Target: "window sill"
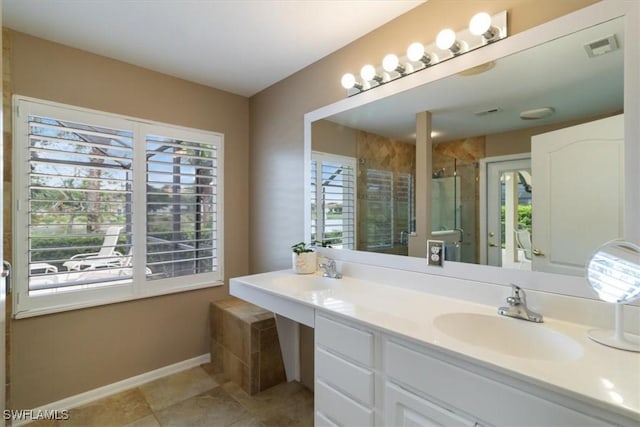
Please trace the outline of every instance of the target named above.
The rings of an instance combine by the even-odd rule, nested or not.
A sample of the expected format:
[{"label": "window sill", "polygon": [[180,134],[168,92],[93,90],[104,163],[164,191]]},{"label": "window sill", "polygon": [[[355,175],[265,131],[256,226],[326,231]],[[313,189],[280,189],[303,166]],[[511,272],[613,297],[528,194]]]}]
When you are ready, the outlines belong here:
[{"label": "window sill", "polygon": [[155,289],[154,292],[148,292],[138,295],[131,295],[115,297],[107,297],[90,301],[64,305],[52,306],[44,308],[36,308],[14,313],[12,318],[17,320],[27,318],[58,313],[75,310],[101,306],[156,297],[161,296],[203,289],[218,287],[224,285],[224,281],[215,281],[205,284],[198,284],[188,285],[177,288]]}]

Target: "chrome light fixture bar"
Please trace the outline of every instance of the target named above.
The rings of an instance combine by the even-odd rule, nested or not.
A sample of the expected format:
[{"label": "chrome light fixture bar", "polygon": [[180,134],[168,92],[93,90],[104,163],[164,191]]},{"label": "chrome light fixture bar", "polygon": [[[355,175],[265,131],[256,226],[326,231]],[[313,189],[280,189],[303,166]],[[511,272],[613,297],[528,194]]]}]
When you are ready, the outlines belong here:
[{"label": "chrome light fixture bar", "polygon": [[476,14],[471,18],[468,28],[456,32],[450,29],[444,29],[440,31],[435,42],[426,45],[419,42],[414,42],[409,46],[405,55],[399,56],[392,54],[386,55],[379,67],[369,64],[362,67],[359,80],[353,73],[344,74],[341,81],[343,87],[347,90],[347,96],[351,96],[371,89],[461,55],[502,39],[508,37],[507,18],[507,12],[503,11],[492,15],[482,12]]}]

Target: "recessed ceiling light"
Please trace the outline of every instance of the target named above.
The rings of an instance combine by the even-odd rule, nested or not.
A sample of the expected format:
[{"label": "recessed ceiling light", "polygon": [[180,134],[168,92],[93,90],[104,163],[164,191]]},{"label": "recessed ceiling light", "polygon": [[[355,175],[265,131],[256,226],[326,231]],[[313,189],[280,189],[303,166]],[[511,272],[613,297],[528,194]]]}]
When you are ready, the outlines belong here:
[{"label": "recessed ceiling light", "polygon": [[544,107],[535,109],[527,110],[520,113],[520,118],[524,120],[536,120],[545,118],[550,116],[555,113],[555,109],[551,107]]},{"label": "recessed ceiling light", "polygon": [[491,61],[486,63],[470,68],[458,73],[458,75],[463,76],[470,76],[483,73],[491,69],[496,65],[495,61]]}]

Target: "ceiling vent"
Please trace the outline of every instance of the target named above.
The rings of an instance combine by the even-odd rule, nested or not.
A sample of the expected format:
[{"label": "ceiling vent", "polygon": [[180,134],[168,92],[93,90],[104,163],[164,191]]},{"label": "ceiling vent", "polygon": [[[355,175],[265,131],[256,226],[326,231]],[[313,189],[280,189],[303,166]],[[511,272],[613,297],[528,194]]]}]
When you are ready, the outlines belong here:
[{"label": "ceiling vent", "polygon": [[606,54],[614,51],[620,49],[615,35],[610,35],[610,36],[588,43],[584,45],[585,50],[588,56],[592,58]]},{"label": "ceiling vent", "polygon": [[474,115],[479,116],[484,116],[495,113],[496,113],[502,110],[501,109],[497,107],[493,107],[495,108],[492,108],[485,110],[474,112]]}]

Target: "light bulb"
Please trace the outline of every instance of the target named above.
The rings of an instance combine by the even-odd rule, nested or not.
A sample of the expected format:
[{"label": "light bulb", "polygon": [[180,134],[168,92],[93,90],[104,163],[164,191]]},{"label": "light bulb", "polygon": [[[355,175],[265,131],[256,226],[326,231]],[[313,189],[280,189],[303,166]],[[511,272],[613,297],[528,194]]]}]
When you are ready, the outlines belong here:
[{"label": "light bulb", "polygon": [[491,17],[488,13],[484,12],[480,12],[472,17],[469,24],[469,29],[470,33],[477,36],[482,35],[486,41],[490,42],[494,41],[499,38],[500,30],[496,27],[492,26],[492,21]]},{"label": "light bulb", "polygon": [[424,56],[425,52],[424,45],[422,45],[422,43],[417,42],[410,44],[407,50],[407,56],[410,61],[416,62],[421,60]]},{"label": "light bulb", "polygon": [[369,81],[373,80],[376,76],[376,71],[374,66],[369,64],[366,65],[361,68],[360,76],[361,76],[363,80],[368,81]]},{"label": "light bulb", "polygon": [[397,56],[393,54],[389,54],[384,57],[382,62],[383,68],[385,71],[390,72],[396,71],[399,65],[399,60]]},{"label": "light bulb", "polygon": [[469,23],[469,30],[472,34],[477,36],[482,35],[490,29],[491,25],[491,17],[488,13],[484,12],[480,12],[472,17]]},{"label": "light bulb", "polygon": [[[409,61],[416,62],[422,62],[426,66],[431,64],[437,61],[437,57],[431,54],[427,54],[425,51],[424,45],[418,42],[410,44],[407,50],[407,57]],[[411,64],[407,64],[410,68]]]},{"label": "light bulb", "polygon": [[350,73],[347,73],[342,76],[341,83],[342,87],[346,89],[350,89],[354,87],[356,83],[356,79],[354,75]]},{"label": "light bulb", "polygon": [[454,31],[450,29],[444,29],[439,32],[436,39],[436,43],[438,47],[443,50],[449,49],[455,44],[456,40],[456,35]]}]

